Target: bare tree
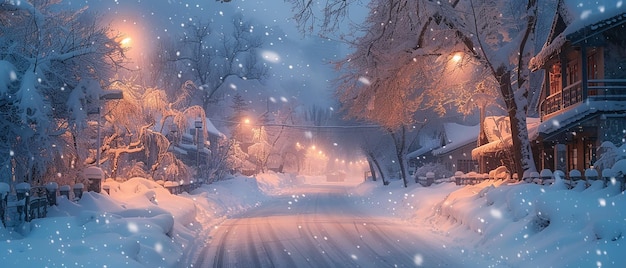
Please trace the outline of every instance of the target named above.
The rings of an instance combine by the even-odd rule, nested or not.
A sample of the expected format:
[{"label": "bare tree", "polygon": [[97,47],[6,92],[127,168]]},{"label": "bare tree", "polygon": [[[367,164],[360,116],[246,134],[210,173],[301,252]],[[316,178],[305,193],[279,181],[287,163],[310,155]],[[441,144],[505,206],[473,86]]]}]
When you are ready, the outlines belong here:
[{"label": "bare tree", "polygon": [[187,24],[180,42],[181,49],[176,51],[175,59],[170,57],[173,50],[166,50],[170,55],[165,57],[178,62],[183,62],[184,71],[181,75],[188,78],[196,84],[198,89],[197,93],[202,101],[202,105],[206,110],[210,102],[216,102],[220,90],[230,77],[234,77],[244,80],[258,80],[266,78],[268,67],[259,61],[257,51],[262,45],[261,34],[256,32],[252,24],[244,20],[240,14],[232,18],[232,25],[225,29],[232,29],[230,33],[222,29],[218,31],[213,31],[211,23],[207,22],[191,23]]},{"label": "bare tree", "polygon": [[[477,0],[429,1],[394,0],[390,1],[375,0],[370,3],[370,14],[363,30],[366,35],[354,41],[356,52],[346,59],[348,68],[342,80],[345,93],[342,100],[350,102],[348,106],[371,111],[370,119],[377,119],[375,112],[398,103],[411,107],[405,110],[401,107],[386,114],[379,121],[387,121],[389,125],[404,126],[417,107],[424,109],[429,107],[441,110],[446,106],[438,105],[448,102],[443,95],[431,93],[441,89],[437,85],[445,66],[458,59],[466,59],[479,64],[473,77],[485,77],[494,82],[504,103],[511,122],[514,160],[514,171],[535,170],[526,123],[526,115],[528,108],[528,61],[532,55],[532,45],[537,16],[537,0],[517,1]],[[314,1],[287,0],[294,4],[301,27],[311,22],[311,17],[298,14],[314,14]],[[322,22],[321,28],[332,29],[340,17],[334,17],[326,10],[323,15],[334,22]],[[485,94],[475,86],[454,88],[476,89],[475,93],[455,95],[463,98]],[[343,10],[348,8],[339,0],[335,0],[326,6],[333,6]],[[361,92],[364,82],[373,94],[359,96],[356,92]],[[468,79],[474,84],[483,83],[482,79]],[[335,10],[332,14],[342,13]]]}]

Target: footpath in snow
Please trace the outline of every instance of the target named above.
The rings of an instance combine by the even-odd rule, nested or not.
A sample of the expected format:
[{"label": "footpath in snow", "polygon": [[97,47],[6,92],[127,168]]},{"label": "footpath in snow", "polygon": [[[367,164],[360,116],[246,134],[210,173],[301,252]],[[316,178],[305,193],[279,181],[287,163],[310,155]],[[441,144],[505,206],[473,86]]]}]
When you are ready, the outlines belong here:
[{"label": "footpath in snow", "polygon": [[[529,184],[508,184],[501,181],[488,181],[472,186],[457,186],[453,183],[444,183],[427,187],[412,184],[404,188],[396,181],[385,187],[379,182],[367,182],[348,189],[349,196],[359,206],[381,216],[397,218],[421,227],[432,236],[433,243],[461,256],[469,267],[626,267],[623,243],[626,229],[626,215],[624,195],[617,184],[610,184],[606,188],[599,181],[586,188],[580,185],[570,191],[558,178],[553,186]],[[8,267],[74,267],[190,267],[198,251],[207,241],[209,232],[223,220],[258,206],[282,190],[315,180],[317,178],[269,173],[256,178],[238,177],[203,186],[189,193],[173,195],[156,183],[136,177],[123,183],[109,181],[110,195],[87,193],[76,203],[59,196],[58,206],[50,208],[47,218],[34,220],[16,230],[0,229],[0,261]]]}]

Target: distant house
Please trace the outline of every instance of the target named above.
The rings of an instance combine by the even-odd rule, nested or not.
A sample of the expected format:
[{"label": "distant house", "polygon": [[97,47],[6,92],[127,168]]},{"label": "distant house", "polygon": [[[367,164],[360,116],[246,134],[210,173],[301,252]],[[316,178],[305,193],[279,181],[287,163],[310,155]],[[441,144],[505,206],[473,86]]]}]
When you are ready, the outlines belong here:
[{"label": "distant house", "polygon": [[409,170],[410,175],[413,175],[415,170],[420,167],[426,164],[431,163],[436,163],[436,158],[432,155],[432,151],[437,148],[441,146],[441,139],[429,139],[424,141],[423,141],[419,148],[410,152],[405,156],[408,162]]},{"label": "distant house", "polygon": [[471,157],[471,151],[476,147],[480,126],[481,125],[469,126],[453,123],[448,123],[444,124],[444,132],[442,146],[432,151],[433,156],[436,156],[437,162],[443,164],[449,171],[461,171],[465,173],[472,171],[477,171],[478,167],[478,162]]},{"label": "distant house", "polygon": [[472,171],[477,171],[478,166],[478,162],[472,159],[471,154],[472,149],[476,147],[479,130],[480,125],[472,126],[468,126],[455,123],[445,123],[438,139],[427,142],[420,148],[408,154],[409,166],[413,168],[418,168],[423,165],[429,163],[438,163],[444,165],[446,169],[452,172],[458,171],[462,171],[466,173]]},{"label": "distant house", "polygon": [[550,34],[542,50],[531,60],[530,67],[533,71],[545,70],[544,84],[541,90],[541,101],[538,108],[541,124],[537,126],[537,136],[534,143],[538,150],[537,168],[568,170],[576,169],[583,170],[592,167],[596,159],[596,148],[604,141],[611,141],[620,145],[626,136],[624,132],[626,128],[626,6],[619,3],[615,6],[607,6],[600,12],[597,7],[579,5],[579,0],[560,0],[557,9]]},{"label": "distant house", "polygon": [[195,165],[201,163],[206,163],[210,157],[211,151],[216,151],[216,146],[218,146],[220,138],[225,140],[226,136],[218,130],[207,117],[203,125],[201,121],[194,119],[189,119],[185,131],[181,135],[181,140],[170,148],[179,158],[184,160],[190,164]]}]

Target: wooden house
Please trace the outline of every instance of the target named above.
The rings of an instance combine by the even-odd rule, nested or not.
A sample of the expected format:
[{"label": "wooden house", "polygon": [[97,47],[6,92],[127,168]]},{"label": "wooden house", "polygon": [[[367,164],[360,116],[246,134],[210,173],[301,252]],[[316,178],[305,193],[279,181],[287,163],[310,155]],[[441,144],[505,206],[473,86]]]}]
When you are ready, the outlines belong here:
[{"label": "wooden house", "polygon": [[592,167],[596,159],[596,148],[604,141],[611,141],[617,144],[624,143],[626,124],[626,7],[619,3],[615,6],[607,6],[602,8],[585,6],[586,10],[577,1],[561,0],[558,5],[549,36],[542,50],[531,60],[530,67],[533,71],[543,70],[545,74],[543,86],[541,90],[541,101],[538,108],[541,122],[537,128],[537,135],[535,139],[537,168],[557,169],[566,171],[574,169],[583,170]]}]

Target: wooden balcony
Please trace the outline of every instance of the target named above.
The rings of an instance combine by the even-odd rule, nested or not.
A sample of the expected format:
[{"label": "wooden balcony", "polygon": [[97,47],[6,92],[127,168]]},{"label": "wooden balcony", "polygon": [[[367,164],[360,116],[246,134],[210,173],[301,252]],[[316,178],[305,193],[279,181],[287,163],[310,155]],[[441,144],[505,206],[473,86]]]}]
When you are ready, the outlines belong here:
[{"label": "wooden balcony", "polygon": [[626,79],[599,79],[595,80],[589,80],[585,88],[581,81],[580,81],[568,86],[561,91],[549,96],[540,103],[540,113],[542,120],[543,120],[558,112],[566,109],[574,105],[585,102],[585,95],[587,100],[592,101],[617,100],[626,100]]}]

